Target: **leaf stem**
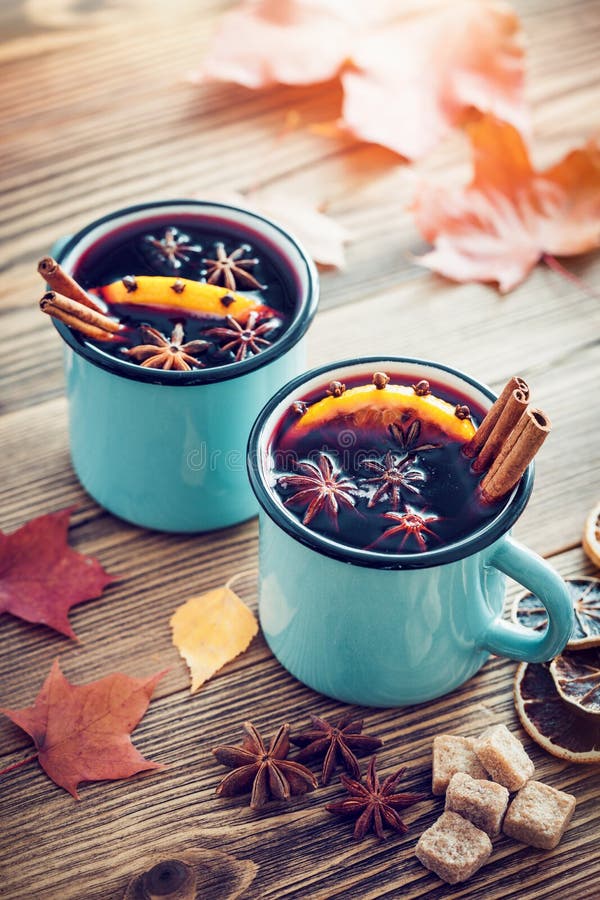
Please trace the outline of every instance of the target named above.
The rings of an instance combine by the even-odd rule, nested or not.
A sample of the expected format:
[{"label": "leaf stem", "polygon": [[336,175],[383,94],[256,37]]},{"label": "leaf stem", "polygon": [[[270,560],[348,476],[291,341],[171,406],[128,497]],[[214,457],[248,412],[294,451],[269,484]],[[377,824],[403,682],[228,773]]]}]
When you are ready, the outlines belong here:
[{"label": "leaf stem", "polygon": [[16,763],[10,765],[0,771],[0,775],[5,774],[22,766],[38,758],[38,752]]},{"label": "leaf stem", "polygon": [[599,295],[588,285],[581,279],[565,267],[551,254],[543,253],[541,258],[544,263],[554,272],[572,283],[589,296],[597,299]]}]

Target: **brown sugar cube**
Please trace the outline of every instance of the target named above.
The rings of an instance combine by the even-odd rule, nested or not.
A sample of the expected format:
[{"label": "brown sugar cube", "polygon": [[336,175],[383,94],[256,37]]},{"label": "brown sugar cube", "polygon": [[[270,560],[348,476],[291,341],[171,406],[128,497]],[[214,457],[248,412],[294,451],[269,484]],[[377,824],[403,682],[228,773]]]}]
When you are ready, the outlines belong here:
[{"label": "brown sugar cube", "polygon": [[503,829],[505,834],[519,841],[541,849],[552,849],[558,845],[570,821],[576,805],[576,797],[536,781],[529,781],[518,793],[511,804],[505,817]]},{"label": "brown sugar cube", "polygon": [[433,743],[433,758],[432,791],[435,796],[444,794],[453,775],[457,772],[465,772],[474,778],[485,779],[487,774],[478,759],[474,749],[475,739],[445,734],[435,736]]},{"label": "brown sugar cube", "polygon": [[487,861],[492,851],[492,844],[488,836],[470,822],[453,812],[445,811],[437,821],[421,835],[415,849],[415,853],[420,862],[428,869],[434,872],[445,882],[453,884],[467,880]]},{"label": "brown sugar cube", "polygon": [[501,829],[502,820],[507,808],[509,797],[509,793],[506,788],[491,781],[474,779],[466,773],[456,773],[451,780],[446,793],[446,810],[452,811],[467,819],[490,837],[498,835]]},{"label": "brown sugar cube", "polygon": [[534,765],[524,749],[519,739],[512,734],[505,725],[496,725],[486,729],[475,743],[475,751],[479,760],[494,781],[502,785],[512,792],[520,789],[534,775]]}]

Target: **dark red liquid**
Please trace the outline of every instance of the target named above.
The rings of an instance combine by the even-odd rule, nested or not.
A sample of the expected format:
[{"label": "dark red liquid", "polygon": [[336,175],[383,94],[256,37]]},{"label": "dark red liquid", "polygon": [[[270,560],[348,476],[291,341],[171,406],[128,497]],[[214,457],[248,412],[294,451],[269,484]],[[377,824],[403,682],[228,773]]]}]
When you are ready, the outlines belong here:
[{"label": "dark red liquid", "polygon": [[[243,259],[255,258],[259,261],[249,271],[262,286],[258,289],[238,281],[235,290],[274,310],[276,326],[266,335],[270,344],[277,340],[285,331],[295,312],[296,288],[292,274],[282,258],[258,234],[230,226],[224,219],[203,229],[197,216],[180,215],[175,218],[152,217],[121,228],[101,239],[80,258],[73,275],[86,291],[102,287],[129,276],[166,276],[203,282],[207,280],[205,258],[216,258],[216,244],[223,243],[227,254],[244,245]],[[106,311],[117,318],[127,327],[124,344],[85,340],[118,358],[128,359],[123,352],[125,348],[147,343],[140,329],[142,325],[151,326],[168,338],[177,323],[183,325],[185,341],[206,340],[211,346],[197,357],[203,368],[221,366],[234,362],[236,349],[222,350],[226,340],[207,335],[207,331],[216,327],[227,327],[227,309],[224,305],[222,317],[206,316],[192,311],[120,304]],[[179,236],[187,238],[181,243],[199,250],[183,250],[174,264],[152,246],[149,237],[160,239],[169,228],[175,228]],[[224,286],[220,279],[216,284]],[[254,356],[250,350],[246,356]]]},{"label": "dark red liquid", "polygon": [[[291,406],[276,430],[271,448],[274,464],[272,487],[284,502],[289,512],[316,532],[349,546],[393,553],[423,552],[440,548],[472,533],[498,512],[496,507],[481,505],[476,491],[480,477],[472,472],[470,462],[461,451],[465,441],[450,437],[436,425],[402,411],[386,413],[385,421],[376,423],[348,417],[335,419],[300,433],[297,423],[302,421],[300,413]],[[443,385],[430,382],[431,393],[455,406],[467,405],[466,399]],[[346,381],[346,389],[372,383],[370,374]],[[334,500],[323,499],[323,479],[334,485]],[[304,399],[309,405],[327,395],[325,386]],[[470,405],[471,420],[476,427],[485,412]],[[390,382],[410,386],[415,380],[395,373]]]}]

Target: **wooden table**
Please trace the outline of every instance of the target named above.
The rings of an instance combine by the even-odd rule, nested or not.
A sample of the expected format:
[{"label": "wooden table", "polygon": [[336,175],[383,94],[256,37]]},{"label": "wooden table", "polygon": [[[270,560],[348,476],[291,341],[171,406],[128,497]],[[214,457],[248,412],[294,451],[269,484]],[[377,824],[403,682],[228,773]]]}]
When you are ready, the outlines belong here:
[{"label": "wooden table", "polygon": [[[31,703],[57,654],[67,678],[81,684],[118,670],[139,677],[169,667],[133,740],[144,756],[166,764],[164,772],[129,781],[83,784],[78,803],[32,764],[3,776],[0,895],[7,898],[121,898],[130,879],[156,861],[190,851],[220,851],[228,856],[211,858],[221,877],[202,896],[234,896],[228,886],[253,878],[244,898],[569,898],[600,897],[598,767],[564,765],[524,737],[541,779],[578,797],[574,822],[556,852],[540,852],[503,838],[497,841],[492,862],[463,887],[450,888],[425,871],[412,855],[417,836],[440,814],[441,800],[431,799],[408,811],[409,835],[353,842],[349,825],[324,813],[323,804],[340,792],[336,785],[257,815],[242,800],[220,801],[213,794],[223,771],[209,752],[217,743],[237,741],[241,721],[251,719],[268,735],[284,720],[301,727],[311,712],[339,716],[344,706],[304,688],[281,668],[260,638],[192,697],[186,667],[171,643],[169,616],[182,601],[245,571],[239,592],[255,607],[256,521],[206,536],[167,536],[133,527],[104,512],[81,489],[69,464],[60,341],[35,304],[41,287],[34,265],[56,239],[108,211],[142,199],[186,196],[269,183],[328,202],[328,212],[353,232],[346,270],[323,273],[321,310],[310,334],[310,360],[315,364],[355,354],[396,353],[437,359],[464,369],[498,389],[515,371],[524,376],[555,427],[539,458],[534,495],[515,532],[566,576],[594,573],[579,547],[583,520],[598,495],[598,300],[542,266],[507,298],[484,286],[455,286],[415,265],[409,254],[423,248],[406,207],[412,190],[405,170],[391,154],[350,141],[332,141],[305,126],[334,118],[339,98],[336,88],[270,90],[254,93],[222,85],[195,87],[184,76],[200,61],[223,3],[218,0],[84,4],[34,0],[2,7],[3,188],[2,389],[0,400],[1,527],[9,532],[30,518],[75,503],[70,542],[124,577],[100,599],[80,606],[71,615],[80,643],[6,615],[2,619],[0,704],[15,708]],[[598,124],[600,11],[595,0],[523,0],[517,3],[529,41],[529,96],[533,106],[536,162],[545,165],[588,136]],[[386,739],[379,763],[385,773],[402,763],[410,766],[409,785],[428,787],[432,736],[444,730],[472,736],[489,723],[505,723],[523,737],[510,698],[515,663],[494,658],[464,687],[424,707],[365,711],[369,731]],[[417,170],[450,179],[467,172],[463,139],[455,134]],[[31,750],[27,735],[2,718],[0,768],[17,761]],[[569,261],[570,269],[592,286],[600,276],[600,255]]]}]

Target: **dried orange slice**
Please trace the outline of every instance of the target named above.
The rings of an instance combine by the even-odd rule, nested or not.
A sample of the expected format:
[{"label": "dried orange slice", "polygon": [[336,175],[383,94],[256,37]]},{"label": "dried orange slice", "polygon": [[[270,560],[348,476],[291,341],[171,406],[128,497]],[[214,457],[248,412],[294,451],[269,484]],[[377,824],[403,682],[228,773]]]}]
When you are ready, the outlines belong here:
[{"label": "dried orange slice", "polygon": [[590,560],[600,569],[600,503],[598,503],[590,512],[586,519],[582,541],[583,548]]},{"label": "dried orange slice", "polygon": [[585,713],[600,717],[600,648],[592,648],[583,650],[564,652],[550,663],[550,673],[553,679],[557,691],[564,701]]},{"label": "dried orange slice", "polygon": [[100,297],[110,306],[139,306],[185,312],[192,315],[223,318],[229,314],[243,325],[252,311],[265,315],[276,315],[276,311],[252,298],[240,293],[235,293],[219,286],[186,279],[162,276],[128,276],[123,279],[104,286],[92,289],[90,293]]},{"label": "dried orange slice", "polygon": [[444,434],[447,439],[465,442],[473,436],[475,428],[470,418],[459,418],[453,405],[433,394],[417,395],[411,387],[389,383],[383,390],[371,384],[357,386],[344,391],[340,396],[328,396],[310,405],[290,430],[299,436],[325,424],[339,420],[359,428],[371,429],[388,426],[403,416],[419,419],[423,426],[431,426]]},{"label": "dried orange slice", "polygon": [[522,725],[531,738],[552,755],[574,763],[600,763],[600,716],[583,714],[572,705],[564,701],[558,693],[548,664],[520,663],[515,674],[513,694],[515,706]]},{"label": "dried orange slice", "polygon": [[[573,602],[574,616],[573,628],[566,649],[579,649],[600,646],[600,580],[592,578],[565,579],[565,584]],[[536,631],[544,631],[548,620],[545,608],[537,596],[529,591],[525,591],[517,596],[513,602],[510,619],[515,623],[531,628]]]}]

